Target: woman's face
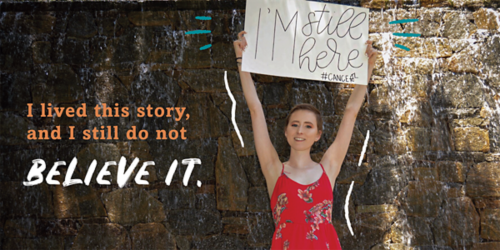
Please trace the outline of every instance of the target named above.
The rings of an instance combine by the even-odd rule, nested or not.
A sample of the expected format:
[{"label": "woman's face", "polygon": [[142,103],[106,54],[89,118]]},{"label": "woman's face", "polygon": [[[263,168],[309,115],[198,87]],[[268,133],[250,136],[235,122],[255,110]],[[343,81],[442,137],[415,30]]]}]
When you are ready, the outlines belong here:
[{"label": "woman's face", "polygon": [[297,150],[305,150],[311,148],[314,143],[320,139],[322,131],[318,131],[316,116],[312,111],[306,110],[296,110],[290,117],[289,122],[285,131],[285,135],[290,146]]}]

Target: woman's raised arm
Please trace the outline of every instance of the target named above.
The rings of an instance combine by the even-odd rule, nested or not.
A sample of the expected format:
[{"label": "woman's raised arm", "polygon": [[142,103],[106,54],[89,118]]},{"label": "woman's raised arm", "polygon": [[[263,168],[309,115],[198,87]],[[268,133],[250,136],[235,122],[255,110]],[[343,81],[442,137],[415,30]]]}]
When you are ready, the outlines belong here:
[{"label": "woman's raised arm", "polygon": [[[356,85],[347,103],[345,111],[335,139],[332,144],[325,153],[321,161],[329,177],[333,180],[335,180],[339,173],[343,162],[347,153],[351,139],[357,115],[363,103],[366,90],[367,90],[368,82],[367,85]],[[379,52],[372,47],[372,41],[367,41],[367,45],[366,54],[369,58],[368,63],[368,81],[369,81]]]},{"label": "woman's raised arm", "polygon": [[[245,72],[241,70],[241,60],[237,59],[241,83],[245,98],[251,114],[252,125],[254,137],[255,147],[262,171],[268,183],[268,188],[272,190],[277,179],[281,173],[281,169],[279,157],[270,139],[261,102],[258,98],[254,82],[249,72]],[[241,58],[243,52],[247,45],[245,37],[244,38],[245,31],[241,31],[238,35],[238,40],[233,42],[236,56],[237,58]]]}]

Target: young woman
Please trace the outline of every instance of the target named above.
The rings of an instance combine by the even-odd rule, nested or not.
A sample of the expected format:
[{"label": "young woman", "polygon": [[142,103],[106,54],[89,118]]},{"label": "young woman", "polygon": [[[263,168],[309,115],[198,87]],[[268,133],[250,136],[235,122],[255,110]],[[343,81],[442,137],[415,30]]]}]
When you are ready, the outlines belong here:
[{"label": "young woman", "polygon": [[[266,180],[268,191],[271,198],[271,207],[275,224],[275,231],[273,235],[271,249],[341,249],[339,241],[331,219],[333,199],[333,188],[349,146],[358,111],[362,105],[367,86],[363,85],[356,85],[349,99],[335,140],[325,153],[319,164],[311,159],[310,152],[312,145],[321,138],[322,130],[322,120],[320,112],[313,106],[308,104],[300,104],[292,108],[286,120],[285,136],[291,148],[290,157],[287,162],[282,163],[270,140],[262,106],[256,92],[250,73],[241,71],[241,61],[242,53],[247,45],[244,35],[247,32],[243,31],[238,34],[238,40],[233,42],[243,90],[251,115],[255,146],[262,171]],[[370,79],[378,53],[372,46],[372,41],[367,41],[366,55],[369,59],[368,68],[368,79]]]}]

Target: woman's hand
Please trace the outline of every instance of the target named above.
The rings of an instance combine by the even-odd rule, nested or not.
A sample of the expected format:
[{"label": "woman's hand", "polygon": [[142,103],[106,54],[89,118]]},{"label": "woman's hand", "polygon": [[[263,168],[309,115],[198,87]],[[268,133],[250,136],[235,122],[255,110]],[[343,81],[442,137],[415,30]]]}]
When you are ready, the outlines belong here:
[{"label": "woman's hand", "polygon": [[374,49],[372,46],[373,41],[369,40],[366,42],[367,46],[365,54],[367,55],[369,59],[368,62],[369,68],[373,69],[379,53],[378,50]]},{"label": "woman's hand", "polygon": [[234,41],[233,43],[235,51],[236,57],[242,57],[242,53],[247,46],[247,44],[246,40],[244,36],[246,33],[245,31],[242,31],[238,33],[238,40]]}]

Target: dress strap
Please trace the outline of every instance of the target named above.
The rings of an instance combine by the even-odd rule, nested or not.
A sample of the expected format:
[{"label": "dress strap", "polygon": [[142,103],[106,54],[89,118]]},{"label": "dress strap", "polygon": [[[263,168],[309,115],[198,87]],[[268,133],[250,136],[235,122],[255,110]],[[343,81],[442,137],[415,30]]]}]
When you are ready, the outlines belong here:
[{"label": "dress strap", "polygon": [[323,172],[325,172],[324,168],[321,163],[319,163],[323,170]]},{"label": "dress strap", "polygon": [[284,163],[282,163],[282,170],[281,175],[283,175],[284,171]]}]

